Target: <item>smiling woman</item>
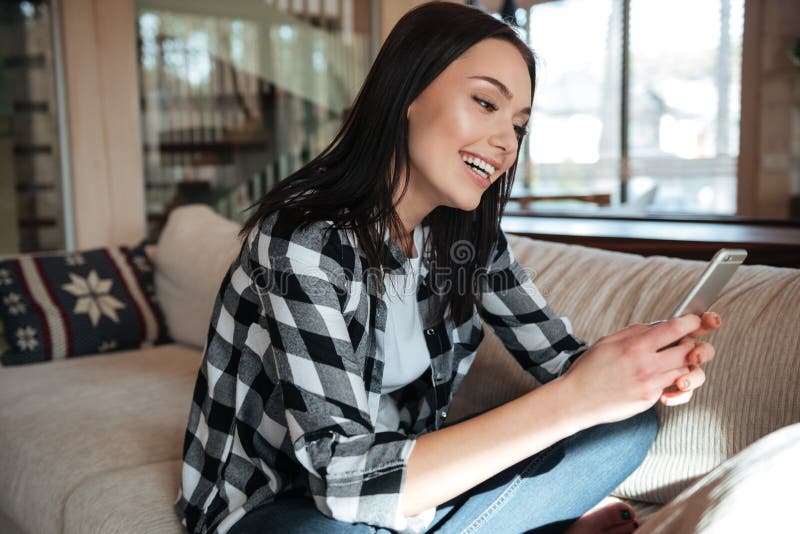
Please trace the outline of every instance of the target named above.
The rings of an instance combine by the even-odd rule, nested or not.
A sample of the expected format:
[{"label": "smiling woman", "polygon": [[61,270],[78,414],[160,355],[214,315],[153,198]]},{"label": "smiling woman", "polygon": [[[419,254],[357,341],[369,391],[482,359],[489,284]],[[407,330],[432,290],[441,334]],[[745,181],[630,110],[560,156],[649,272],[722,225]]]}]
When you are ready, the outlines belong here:
[{"label": "smiling woman", "polygon": [[[553,311],[516,259],[499,224],[514,178],[521,140],[527,127],[536,81],[534,56],[511,27],[479,10],[451,2],[431,2],[406,13],[388,36],[341,130],[321,154],[267,192],[241,230],[242,246],[221,284],[213,310],[186,431],[182,483],[175,509],[189,532],[463,532],[630,532],[637,527],[633,509],[620,503],[587,514],[640,464],[658,430],[653,404],[683,404],[704,381],[699,365],[713,357],[713,347],[693,340],[720,325],[690,315],[655,325],[632,325],[589,346],[573,334],[570,320]],[[451,402],[475,358],[487,324],[521,366],[543,386],[505,404],[458,422],[444,422]],[[678,391],[666,389],[685,378],[691,384]],[[385,280],[404,290],[386,292]]]},{"label": "smiling woman", "polygon": [[[479,205],[484,191],[516,162],[519,145],[530,111],[533,79],[529,76],[526,61],[515,46],[508,41],[494,38],[479,42],[450,64],[408,107],[410,165],[411,174],[408,192],[398,205],[398,210],[406,228],[413,228],[428,214],[440,205],[467,211],[475,210]],[[465,172],[478,187],[464,187]]]},{"label": "smiling woman", "polygon": [[[386,251],[380,245],[388,233],[408,255],[412,249],[412,232],[424,219],[429,223],[432,257],[442,272],[453,273],[449,280],[454,284],[457,267],[470,279],[478,266],[485,266],[498,235],[500,217],[513,185],[519,149],[526,127],[536,83],[536,68],[533,53],[518,37],[512,28],[475,9],[433,2],[408,13],[394,28],[378,55],[341,130],[330,145],[312,161],[276,185],[262,200],[239,234],[244,237],[270,213],[281,208],[299,206],[304,220],[330,220],[335,228],[353,230],[373,268],[386,264]],[[449,292],[443,299],[461,322],[472,315],[475,300],[472,292]],[[471,262],[452,262],[449,249],[454,242],[469,242],[473,248]],[[446,32],[439,24],[450,26]]]}]

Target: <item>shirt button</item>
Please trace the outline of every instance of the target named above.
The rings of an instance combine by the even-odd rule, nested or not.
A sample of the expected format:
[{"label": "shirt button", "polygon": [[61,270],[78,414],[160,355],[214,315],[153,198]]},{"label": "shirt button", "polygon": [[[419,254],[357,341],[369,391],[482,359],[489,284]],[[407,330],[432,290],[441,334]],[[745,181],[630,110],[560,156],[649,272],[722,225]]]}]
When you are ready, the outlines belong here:
[{"label": "shirt button", "polygon": [[441,414],[441,416],[443,419],[447,417],[447,413],[446,411],[442,411]]},{"label": "shirt button", "polygon": [[429,335],[434,335],[435,332],[433,328],[430,328],[426,330],[426,334]]}]

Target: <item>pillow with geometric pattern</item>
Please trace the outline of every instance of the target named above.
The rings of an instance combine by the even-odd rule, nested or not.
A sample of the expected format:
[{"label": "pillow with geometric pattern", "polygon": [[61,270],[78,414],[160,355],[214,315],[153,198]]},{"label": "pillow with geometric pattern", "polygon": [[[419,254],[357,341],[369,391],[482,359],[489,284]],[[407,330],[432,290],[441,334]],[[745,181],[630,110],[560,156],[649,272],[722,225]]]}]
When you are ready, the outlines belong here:
[{"label": "pillow with geometric pattern", "polygon": [[163,315],[155,297],[152,264],[146,254],[144,241],[135,247],[115,246],[74,252],[46,253],[20,255],[0,261],[0,321],[8,347],[2,356],[2,365],[15,365],[61,359],[93,354],[142,348],[171,341],[167,332]]}]

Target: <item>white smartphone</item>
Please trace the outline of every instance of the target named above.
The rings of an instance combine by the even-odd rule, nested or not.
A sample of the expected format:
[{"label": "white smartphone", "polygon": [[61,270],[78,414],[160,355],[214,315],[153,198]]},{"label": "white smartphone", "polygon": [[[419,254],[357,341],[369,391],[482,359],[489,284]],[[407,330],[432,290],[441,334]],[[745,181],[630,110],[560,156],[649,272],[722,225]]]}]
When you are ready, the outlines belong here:
[{"label": "white smartphone", "polygon": [[747,251],[743,249],[720,249],[711,260],[701,275],[698,281],[684,297],[675,309],[670,317],[672,319],[688,313],[692,313],[700,316],[709,309],[724,287],[747,256]]}]

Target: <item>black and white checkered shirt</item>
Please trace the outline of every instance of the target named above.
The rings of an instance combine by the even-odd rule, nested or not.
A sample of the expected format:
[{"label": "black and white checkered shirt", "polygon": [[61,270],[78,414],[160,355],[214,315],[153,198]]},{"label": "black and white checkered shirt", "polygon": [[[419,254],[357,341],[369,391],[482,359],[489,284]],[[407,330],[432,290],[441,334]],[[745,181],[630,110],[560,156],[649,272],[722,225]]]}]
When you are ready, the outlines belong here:
[{"label": "black and white checkered shirt", "polygon": [[[518,362],[542,384],[562,375],[588,345],[573,336],[569,320],[555,315],[515,258],[502,231],[488,267],[483,302],[462,325],[449,320],[437,323],[428,304],[438,304],[440,296],[426,279],[430,266],[424,253],[418,276],[417,300],[431,362],[430,371],[409,385],[390,394],[400,409],[400,428],[393,432],[375,432],[384,366],[383,355],[376,352],[375,331],[385,332],[386,302],[376,296],[376,286],[352,234],[344,230],[325,231],[331,223],[320,220],[299,231],[279,210],[265,219],[243,243],[240,253],[223,279],[216,300],[193,397],[183,451],[182,485],[174,510],[191,533],[225,532],[247,512],[282,495],[305,495],[313,499],[321,513],[348,523],[365,523],[398,531],[424,531],[433,517],[434,508],[412,518],[404,517],[399,501],[409,456],[419,435],[440,428],[455,393],[472,364],[483,335],[481,318],[489,325]],[[387,236],[384,242],[391,254],[389,272],[405,274],[406,258],[397,243]]]}]

